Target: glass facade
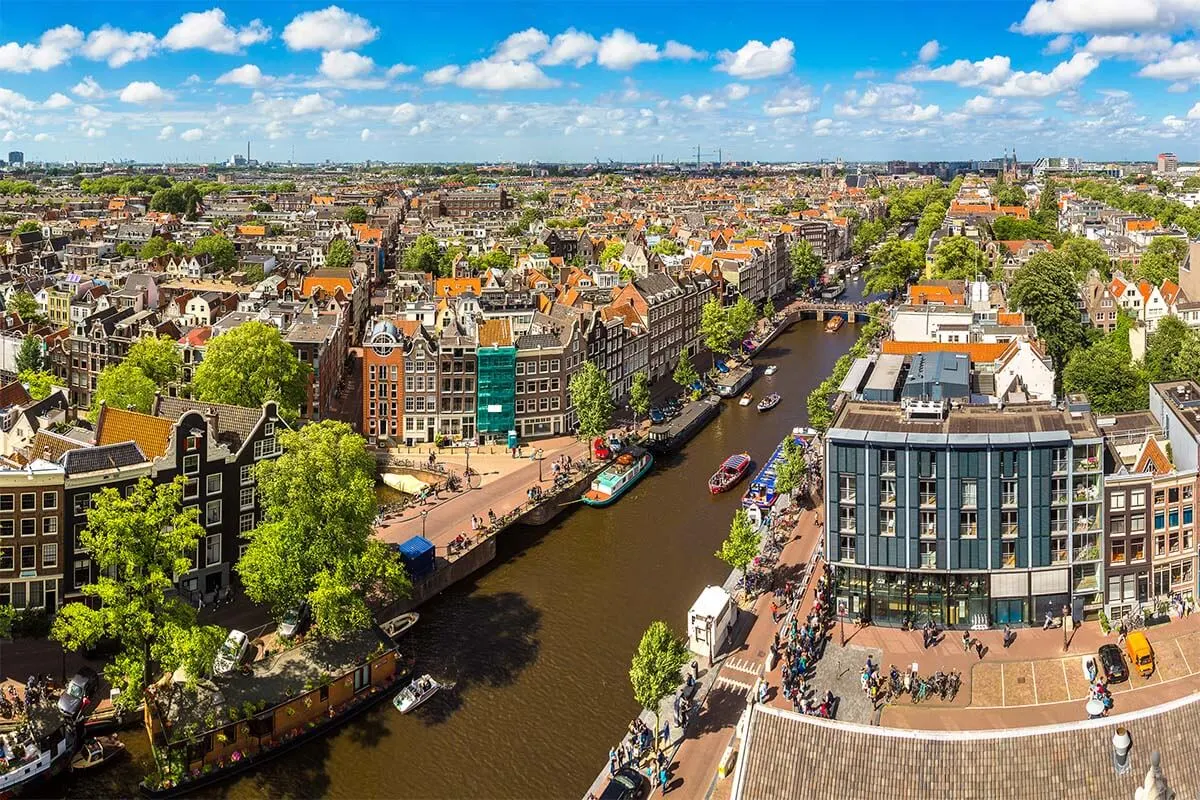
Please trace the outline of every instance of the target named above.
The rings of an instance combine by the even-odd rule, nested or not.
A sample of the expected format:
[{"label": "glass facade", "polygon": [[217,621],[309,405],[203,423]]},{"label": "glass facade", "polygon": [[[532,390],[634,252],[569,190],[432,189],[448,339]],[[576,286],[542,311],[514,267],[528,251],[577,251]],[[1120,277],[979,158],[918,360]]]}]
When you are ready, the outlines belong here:
[{"label": "glass facade", "polygon": [[872,624],[899,627],[907,622],[917,628],[931,621],[938,626],[965,629],[977,624],[997,625],[997,604],[1006,604],[1000,614],[1011,624],[1023,624],[1029,621],[1026,611],[1028,599],[990,601],[988,574],[981,573],[949,575],[918,572],[899,572],[837,566],[838,597],[846,600],[851,616],[859,616],[865,609]]},{"label": "glass facade", "polygon": [[477,383],[477,410],[476,429],[481,436],[504,437],[515,428],[515,379],[516,349],[512,347],[480,347],[477,353],[478,378]]}]

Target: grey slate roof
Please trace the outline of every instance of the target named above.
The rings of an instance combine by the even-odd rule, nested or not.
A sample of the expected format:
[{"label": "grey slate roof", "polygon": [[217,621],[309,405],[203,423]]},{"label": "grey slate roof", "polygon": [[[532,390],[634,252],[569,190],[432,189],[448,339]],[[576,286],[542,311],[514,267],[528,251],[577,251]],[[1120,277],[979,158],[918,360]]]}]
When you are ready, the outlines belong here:
[{"label": "grey slate roof", "polygon": [[116,444],[76,449],[64,453],[60,462],[64,468],[66,475],[71,475],[132,466],[149,462],[135,442],[124,442]]},{"label": "grey slate roof", "polygon": [[204,415],[210,408],[217,416],[217,439],[223,443],[232,445],[234,450],[240,449],[242,445],[258,426],[263,413],[262,409],[223,404],[199,402],[185,399],[159,396],[151,413],[155,416],[177,421],[187,411],[197,411]]}]

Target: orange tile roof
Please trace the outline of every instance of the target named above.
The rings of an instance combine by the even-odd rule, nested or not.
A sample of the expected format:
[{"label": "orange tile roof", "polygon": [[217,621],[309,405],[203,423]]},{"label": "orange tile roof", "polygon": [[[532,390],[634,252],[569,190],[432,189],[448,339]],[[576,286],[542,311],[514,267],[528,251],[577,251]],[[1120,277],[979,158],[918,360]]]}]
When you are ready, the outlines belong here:
[{"label": "orange tile roof", "polygon": [[107,406],[101,408],[96,428],[96,443],[101,446],[132,441],[137,444],[144,455],[150,459],[162,457],[166,454],[170,434],[173,424],[171,420],[152,416],[134,411]]},{"label": "orange tile roof", "polygon": [[1029,219],[1029,211],[1027,207],[1023,206],[999,206],[997,210],[1006,215],[1013,216],[1019,219]]},{"label": "orange tile roof", "polygon": [[1147,220],[1129,219],[1125,222],[1127,231],[1148,231],[1157,229],[1159,226],[1158,221],[1153,219]]},{"label": "orange tile roof", "polygon": [[212,330],[211,326],[200,326],[191,330],[186,333],[179,339],[179,343],[195,347],[204,346],[212,336]]},{"label": "orange tile roof", "polygon": [[1148,466],[1156,474],[1165,474],[1172,471],[1172,464],[1160,447],[1153,436],[1148,436],[1134,470],[1135,473],[1145,472]]},{"label": "orange tile roof", "polygon": [[965,292],[953,292],[948,286],[915,284],[909,288],[909,303],[915,305],[921,305],[939,303],[949,305],[965,305]]},{"label": "orange tile roof", "polygon": [[361,242],[373,240],[382,241],[383,236],[383,232],[382,228],[373,227],[366,223],[353,223],[351,226],[357,240]]},{"label": "orange tile roof", "polygon": [[915,342],[886,340],[882,343],[881,351],[886,354],[913,355],[932,352],[943,352],[966,353],[974,363],[993,362],[1002,355],[1008,346],[1008,343],[957,343],[935,342]]},{"label": "orange tile roof", "polygon": [[1023,312],[1008,312],[1002,311],[997,313],[997,321],[999,325],[1024,325],[1025,321]]},{"label": "orange tile roof", "polygon": [[478,296],[482,294],[482,286],[481,279],[477,277],[470,278],[436,278],[434,293],[436,297],[456,297],[469,291]]},{"label": "orange tile roof", "polygon": [[353,282],[350,275],[311,275],[304,278],[301,288],[301,296],[310,297],[316,290],[320,289],[330,295],[335,294],[338,289],[342,290],[344,295],[348,297],[353,293]]},{"label": "orange tile roof", "polygon": [[1160,290],[1160,291],[1164,298],[1169,304],[1174,303],[1178,295],[1180,288],[1177,284],[1169,280],[1165,280]]},{"label": "orange tile roof", "polygon": [[251,236],[266,236],[266,225],[250,224],[242,224],[236,226],[236,233],[240,235]]}]

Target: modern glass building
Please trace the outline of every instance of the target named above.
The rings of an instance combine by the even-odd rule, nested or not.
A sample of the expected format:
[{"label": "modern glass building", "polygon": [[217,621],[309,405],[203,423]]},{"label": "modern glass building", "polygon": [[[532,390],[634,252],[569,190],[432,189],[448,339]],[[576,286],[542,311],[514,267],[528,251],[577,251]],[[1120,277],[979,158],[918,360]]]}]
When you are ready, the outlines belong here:
[{"label": "modern glass building", "polygon": [[478,375],[476,409],[476,431],[481,440],[506,439],[508,432],[515,429],[515,387],[516,351],[508,319],[490,319],[481,325],[479,331],[479,343],[476,355]]},{"label": "modern glass building", "polygon": [[923,625],[928,619],[942,626],[971,627],[1038,622],[1050,610],[1057,617],[1065,604],[1091,612],[1102,607],[1103,550],[1101,540],[1102,438],[1084,398],[1061,408],[1043,402],[993,406],[953,390],[958,381],[939,379],[940,364],[923,364],[911,373],[921,381],[938,385],[939,400],[924,399],[935,393],[897,392],[896,402],[871,402],[844,397],[827,434],[825,455],[826,557],[839,575],[839,594],[851,616],[865,616],[878,625]]}]

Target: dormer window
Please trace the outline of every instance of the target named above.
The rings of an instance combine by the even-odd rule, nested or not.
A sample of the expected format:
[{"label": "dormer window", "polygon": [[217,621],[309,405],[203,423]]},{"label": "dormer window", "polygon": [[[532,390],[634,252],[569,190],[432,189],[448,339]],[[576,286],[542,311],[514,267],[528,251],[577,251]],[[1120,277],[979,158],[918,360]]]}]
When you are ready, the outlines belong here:
[{"label": "dormer window", "polygon": [[185,447],[186,451],[191,452],[199,449],[200,443],[200,436],[192,435],[185,438]]}]

